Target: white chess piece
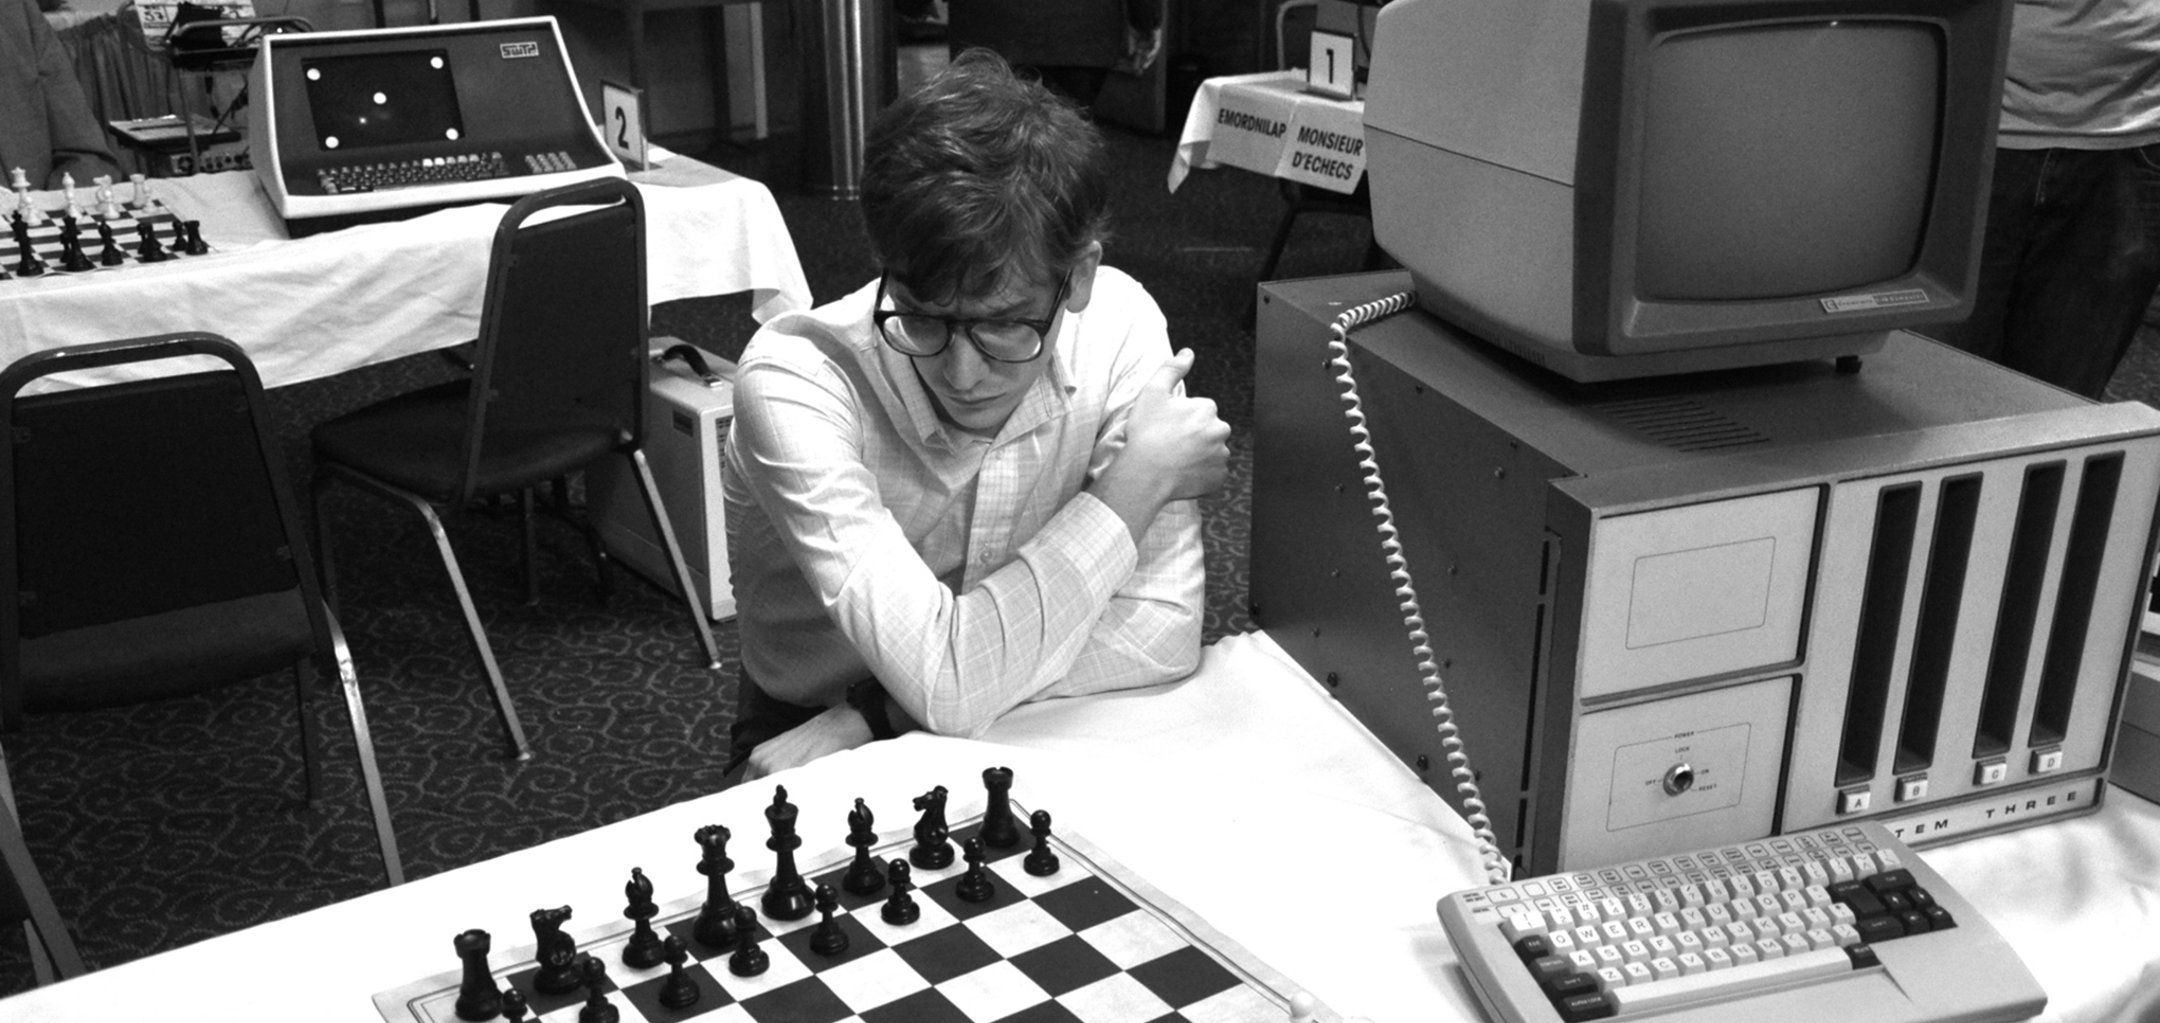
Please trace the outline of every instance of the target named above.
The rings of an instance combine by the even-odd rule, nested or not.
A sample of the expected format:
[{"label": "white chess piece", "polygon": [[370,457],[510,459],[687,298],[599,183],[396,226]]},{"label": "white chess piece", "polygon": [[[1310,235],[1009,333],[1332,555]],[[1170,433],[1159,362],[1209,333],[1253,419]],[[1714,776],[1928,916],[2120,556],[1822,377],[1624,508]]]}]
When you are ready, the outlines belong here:
[{"label": "white chess piece", "polygon": [[140,172],[128,175],[131,185],[130,204],[140,208],[144,207],[146,203],[146,176]]}]

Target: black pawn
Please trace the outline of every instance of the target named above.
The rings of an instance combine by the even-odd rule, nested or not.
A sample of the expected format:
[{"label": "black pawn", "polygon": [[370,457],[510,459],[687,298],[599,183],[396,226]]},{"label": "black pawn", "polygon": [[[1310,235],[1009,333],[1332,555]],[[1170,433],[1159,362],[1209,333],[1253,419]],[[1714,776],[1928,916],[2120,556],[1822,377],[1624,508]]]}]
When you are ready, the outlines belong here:
[{"label": "black pawn", "polygon": [[199,219],[181,221],[179,226],[181,237],[180,246],[187,255],[201,255],[209,253],[209,246],[201,239]]},{"label": "black pawn", "polygon": [[913,800],[913,807],[923,813],[914,828],[916,843],[909,853],[909,859],[913,866],[927,870],[942,869],[951,865],[954,859],[954,852],[948,841],[949,829],[945,819],[947,791],[943,786],[938,786]]},{"label": "black pawn", "polygon": [[658,996],[660,1003],[670,1008],[683,1009],[698,1002],[702,996],[702,992],[694,979],[687,974],[684,968],[688,959],[687,945],[676,935],[670,934],[663,941],[663,957],[670,967],[669,973]]},{"label": "black pawn", "polygon": [[1010,792],[1013,781],[1013,771],[1006,767],[993,767],[983,771],[983,779],[987,794],[987,806],[979,832],[985,844],[993,848],[1012,848],[1020,842],[1020,831],[1011,809]]},{"label": "black pawn", "polygon": [[640,868],[632,868],[630,881],[625,884],[626,907],[622,914],[634,922],[634,928],[622,954],[622,963],[635,969],[645,969],[658,965],[663,961],[661,939],[650,923],[659,910],[653,899],[653,885]]},{"label": "black pawn", "polygon": [[814,930],[809,944],[812,951],[827,958],[838,956],[849,948],[849,937],[837,924],[835,917],[839,904],[838,891],[828,885],[820,884],[815,888],[814,901],[822,918]]},{"label": "black pawn", "polygon": [[501,994],[502,1013],[509,1023],[522,1023],[528,1013],[529,1006],[526,996],[514,987],[505,987]]},{"label": "black pawn", "polygon": [[962,900],[973,903],[988,902],[996,896],[996,888],[984,867],[985,854],[984,843],[980,837],[970,837],[963,843],[964,857],[968,867],[956,884],[954,894]]},{"label": "black pawn", "polygon": [[920,910],[909,893],[912,888],[911,872],[907,859],[894,858],[889,862],[888,879],[891,891],[881,910],[881,917],[887,924],[900,925],[912,924],[920,918]]},{"label": "black pawn", "polygon": [[154,223],[142,221],[137,224],[138,242],[138,260],[146,263],[164,261],[173,258],[170,252],[164,248],[157,236]]},{"label": "black pawn", "polygon": [[117,240],[110,222],[100,221],[97,225],[98,236],[101,247],[100,264],[110,267],[125,265],[127,259],[124,250]]},{"label": "black pawn", "polygon": [[863,799],[857,798],[848,816],[849,832],[846,841],[855,851],[854,857],[842,881],[842,887],[849,892],[861,896],[875,895],[885,887],[885,876],[870,852],[877,839],[874,827],[874,817]]},{"label": "black pawn", "polygon": [[539,968],[532,978],[533,987],[544,994],[561,995],[575,991],[581,983],[576,964],[577,952],[574,941],[562,932],[562,928],[572,914],[569,906],[535,910],[530,915],[536,939],[535,960]]},{"label": "black pawn", "polygon": [[776,786],[774,800],[764,811],[772,834],[766,845],[777,855],[775,873],[762,898],[762,906],[766,915],[777,920],[798,920],[809,915],[812,910],[811,894],[795,863],[794,852],[803,842],[796,832],[798,809],[787,801],[785,786]]},{"label": "black pawn", "polygon": [[578,1023],[619,1023],[621,1013],[606,997],[607,983],[604,964],[596,957],[588,954],[579,956],[578,967],[582,982],[587,992],[586,1003],[578,1013]]},{"label": "black pawn", "polygon": [[1056,873],[1060,868],[1059,858],[1050,846],[1051,816],[1047,811],[1037,810],[1030,815],[1030,826],[1034,839],[1032,850],[1028,853],[1023,862],[1023,867],[1031,876],[1046,876]]},{"label": "black pawn", "polygon": [[492,941],[488,931],[473,928],[454,936],[454,946],[463,964],[460,992],[453,1009],[460,1019],[477,1022],[494,1018],[503,1012],[501,992],[496,988],[487,961]]},{"label": "black pawn", "polygon": [[728,892],[726,877],[735,864],[726,854],[726,845],[732,835],[723,825],[708,825],[698,830],[694,836],[701,849],[701,859],[696,869],[708,879],[708,894],[693,928],[693,937],[703,946],[714,949],[732,949],[738,936],[735,923],[738,904]]},{"label": "black pawn", "polygon": [[758,944],[758,927],[755,910],[747,906],[739,906],[737,914],[738,943],[735,951],[728,960],[729,971],[736,976],[747,977],[760,975],[770,967],[769,956]]}]

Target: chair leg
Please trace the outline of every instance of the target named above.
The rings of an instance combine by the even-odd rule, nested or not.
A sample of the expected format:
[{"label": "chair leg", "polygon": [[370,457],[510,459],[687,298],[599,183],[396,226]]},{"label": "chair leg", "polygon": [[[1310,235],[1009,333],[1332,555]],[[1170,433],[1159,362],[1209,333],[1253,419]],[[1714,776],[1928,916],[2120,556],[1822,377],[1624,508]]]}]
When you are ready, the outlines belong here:
[{"label": "chair leg", "polygon": [[530,760],[531,753],[502,674],[439,516],[424,500],[413,498],[411,502],[424,518],[436,545],[466,622],[470,639],[488,677],[501,723],[510,741],[512,757],[519,760]]},{"label": "chair leg", "polygon": [[356,669],[341,627],[333,615],[327,621],[331,636],[332,653],[360,761],[363,784],[368,798],[388,883],[391,887],[404,883],[404,873],[359,686]]},{"label": "chair leg", "polygon": [[528,606],[537,606],[540,601],[537,561],[537,542],[534,515],[534,495],[531,488],[524,488],[518,494],[521,518],[524,570],[527,591],[526,602]]},{"label": "chair leg", "polygon": [[319,731],[310,709],[310,693],[315,682],[314,666],[310,657],[304,656],[295,662],[293,669],[295,684],[295,708],[300,727],[300,737],[303,756],[305,802],[312,807],[318,796],[320,784],[319,754],[321,749]]},{"label": "chair leg", "polygon": [[336,585],[335,562],[331,548],[331,535],[326,512],[326,491],[332,479],[328,474],[318,471],[310,482],[314,515],[314,549],[317,561],[318,582],[326,605],[334,615],[339,605]]},{"label": "chair leg", "polygon": [[708,669],[721,668],[720,657],[700,599],[646,459],[641,449],[631,448],[626,454],[636,474],[651,521],[668,554],[672,570],[706,657]]},{"label": "chair leg", "polygon": [[467,626],[469,637],[487,675],[500,721],[509,741],[512,758],[527,761],[532,755],[502,675],[439,516],[425,499],[352,471],[340,469],[339,473],[358,485],[387,497],[403,501],[421,515],[434,541],[458,601]]},{"label": "chair leg", "polygon": [[6,773],[4,749],[0,749],[0,870],[12,878],[29,914],[23,924],[34,975],[40,986],[88,972],[61,916],[30,855],[26,840],[21,831]]}]

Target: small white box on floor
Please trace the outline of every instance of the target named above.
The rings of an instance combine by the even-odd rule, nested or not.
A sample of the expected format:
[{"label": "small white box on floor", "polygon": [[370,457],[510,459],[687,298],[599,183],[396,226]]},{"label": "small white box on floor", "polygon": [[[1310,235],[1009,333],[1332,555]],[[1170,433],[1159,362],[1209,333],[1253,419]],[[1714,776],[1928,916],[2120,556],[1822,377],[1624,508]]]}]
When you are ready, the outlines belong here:
[{"label": "small white box on floor", "polygon": [[[727,557],[720,460],[733,414],[733,363],[698,351],[712,377],[709,382],[677,358],[659,358],[684,342],[671,337],[652,338],[653,364],[645,409],[644,450],[701,602],[713,621],[729,619],[736,615]],[[665,550],[658,540],[635,482],[620,459],[608,459],[588,474],[588,497],[601,538],[612,555],[669,592],[677,592]]]}]

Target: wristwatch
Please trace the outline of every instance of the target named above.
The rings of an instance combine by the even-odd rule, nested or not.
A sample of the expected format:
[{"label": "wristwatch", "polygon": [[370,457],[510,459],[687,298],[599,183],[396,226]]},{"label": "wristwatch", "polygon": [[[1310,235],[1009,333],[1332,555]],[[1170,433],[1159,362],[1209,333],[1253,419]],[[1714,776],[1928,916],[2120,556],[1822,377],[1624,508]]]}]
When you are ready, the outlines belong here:
[{"label": "wristwatch", "polygon": [[885,707],[887,694],[875,677],[863,679],[849,685],[846,696],[848,704],[860,713],[869,727],[873,740],[883,740],[893,738],[898,734],[892,726]]}]

